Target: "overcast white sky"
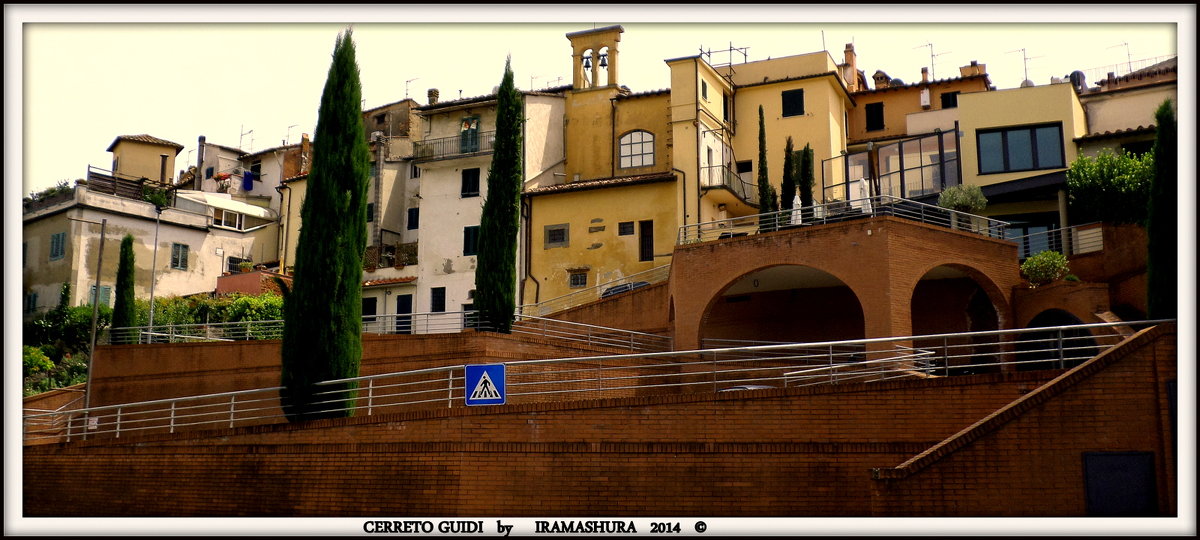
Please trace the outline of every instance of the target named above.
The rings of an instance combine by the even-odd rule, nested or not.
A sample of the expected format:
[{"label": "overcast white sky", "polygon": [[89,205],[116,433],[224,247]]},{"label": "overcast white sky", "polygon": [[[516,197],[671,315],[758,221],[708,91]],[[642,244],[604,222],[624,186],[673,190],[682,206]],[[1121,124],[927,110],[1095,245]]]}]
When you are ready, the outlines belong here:
[{"label": "overcast white sky", "polygon": [[[934,52],[933,73],[940,78],[956,76],[958,67],[975,60],[985,64],[997,88],[1017,87],[1025,77],[1023,56],[1027,56],[1029,78],[1041,85],[1071,72],[1178,53],[1176,24],[1172,20],[1168,11],[1091,8],[1089,17],[1108,23],[1029,23],[1056,19],[1080,21],[1077,8],[1063,11],[1036,7],[927,9],[910,7],[738,6],[698,6],[696,20],[726,20],[735,8],[741,22],[706,24],[678,22],[677,8],[533,8],[449,7],[458,20],[558,21],[539,23],[390,23],[386,21],[446,20],[447,9],[353,6],[346,8],[111,8],[86,10],[51,8],[24,25],[21,46],[23,194],[84,176],[88,164],[109,169],[112,155],[105,150],[117,135],[146,133],[185,145],[176,162],[176,171],[194,163],[198,135],[205,135],[210,142],[252,150],[269,148],[314,131],[318,104],[336,35],[352,21],[366,107],[399,101],[407,94],[424,104],[428,88],[439,88],[442,100],[488,94],[501,78],[505,56],[511,54],[517,82],[522,89],[569,83],[569,48],[565,33],[613,24],[623,25],[620,81],[635,92],[669,87],[666,59],[695,55],[701,49],[748,48],[748,61],[827,50],[841,63],[845,44],[855,42],[859,67],[869,75],[880,69],[907,82],[917,81]],[[928,20],[935,16],[958,22],[896,24],[883,21]],[[970,23],[1006,19],[1026,22],[999,24]],[[594,20],[595,12],[612,18]]]}]

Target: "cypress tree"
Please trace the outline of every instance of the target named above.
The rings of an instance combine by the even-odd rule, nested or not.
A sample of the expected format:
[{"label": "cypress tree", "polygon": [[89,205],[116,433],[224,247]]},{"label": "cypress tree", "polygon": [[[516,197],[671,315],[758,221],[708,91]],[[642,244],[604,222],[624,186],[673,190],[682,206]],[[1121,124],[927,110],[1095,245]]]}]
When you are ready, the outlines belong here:
[{"label": "cypress tree", "polygon": [[[301,209],[302,226],[298,240],[292,290],[285,302],[282,347],[281,400],[284,411],[290,421],[349,415],[348,410],[328,410],[352,406],[350,391],[356,384],[315,387],[316,382],[357,376],[361,357],[361,285],[362,263],[366,242],[366,199],[370,155],[363,133],[361,114],[361,87],[351,29],[337,37],[327,78],[321,99],[313,143],[313,158],[307,182],[307,193]],[[313,395],[330,390],[343,390],[337,394]],[[313,403],[329,400],[334,403]]]},{"label": "cypress tree", "polygon": [[522,96],[515,86],[510,57],[506,62],[502,81],[497,94],[497,114],[494,150],[487,178],[487,193],[481,217],[475,281],[476,285],[475,303],[483,323],[492,330],[505,333],[510,331],[515,310],[516,280],[516,257],[519,226],[520,193],[523,181],[521,157],[521,125],[523,118]]},{"label": "cypress tree", "polygon": [[806,143],[805,147],[801,150],[801,154],[799,162],[799,188],[802,207],[811,207],[814,203],[814,186],[815,182],[814,169],[814,152],[810,145]]},{"label": "cypress tree", "polygon": [[760,213],[765,213],[770,211],[768,201],[769,197],[768,190],[770,186],[768,176],[766,150],[766,140],[764,114],[763,107],[760,105],[758,109],[759,123],[757,173],[757,184]]},{"label": "cypress tree", "polygon": [[1147,273],[1147,314],[1151,319],[1174,318],[1177,314],[1177,183],[1177,126],[1171,100],[1167,99],[1155,112],[1157,134],[1153,148],[1155,169],[1151,189],[1147,222],[1148,250]]},{"label": "cypress tree", "polygon": [[797,187],[795,155],[793,149],[793,141],[791,136],[788,136],[786,140],[782,183],[781,187],[780,208],[784,210],[792,210]]},{"label": "cypress tree", "polygon": [[135,283],[134,268],[135,259],[133,247],[134,237],[128,234],[121,240],[116,280],[115,298],[112,316],[112,328],[123,328],[135,326],[136,314],[136,306],[134,300],[134,287]]}]

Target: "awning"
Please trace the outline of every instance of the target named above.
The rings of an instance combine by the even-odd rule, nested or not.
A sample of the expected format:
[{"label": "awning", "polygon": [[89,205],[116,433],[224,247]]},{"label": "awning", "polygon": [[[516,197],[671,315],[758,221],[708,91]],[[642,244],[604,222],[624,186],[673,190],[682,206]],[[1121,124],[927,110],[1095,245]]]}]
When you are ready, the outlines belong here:
[{"label": "awning", "polygon": [[231,212],[235,212],[249,216],[269,220],[275,220],[278,216],[274,210],[234,200],[225,195],[191,190],[177,190],[177,196],[197,203]]}]

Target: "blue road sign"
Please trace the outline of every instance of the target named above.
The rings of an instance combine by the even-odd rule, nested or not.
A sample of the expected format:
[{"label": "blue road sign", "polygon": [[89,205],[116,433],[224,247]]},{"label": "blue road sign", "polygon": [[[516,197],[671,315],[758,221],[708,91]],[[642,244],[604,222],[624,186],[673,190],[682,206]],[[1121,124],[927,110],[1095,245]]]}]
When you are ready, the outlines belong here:
[{"label": "blue road sign", "polygon": [[470,406],[481,405],[498,405],[506,403],[505,370],[505,364],[493,364],[489,365],[465,365],[465,393],[466,405]]}]

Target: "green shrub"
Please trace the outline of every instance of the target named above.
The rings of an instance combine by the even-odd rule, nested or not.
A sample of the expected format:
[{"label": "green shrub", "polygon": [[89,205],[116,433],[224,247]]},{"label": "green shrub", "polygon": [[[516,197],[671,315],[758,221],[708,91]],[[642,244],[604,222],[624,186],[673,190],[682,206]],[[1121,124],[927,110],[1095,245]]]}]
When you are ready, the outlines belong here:
[{"label": "green shrub", "polygon": [[1096,157],[1081,156],[1071,164],[1066,172],[1071,220],[1076,223],[1102,222],[1117,223],[1143,223],[1147,216],[1151,185],[1155,169],[1155,160],[1153,152],[1137,155],[1122,152],[1118,154],[1109,149],[1102,149]]},{"label": "green shrub", "polygon": [[1032,287],[1048,284],[1063,278],[1069,271],[1066,256],[1055,251],[1043,251],[1029,257],[1021,265],[1020,269],[1029,281]]},{"label": "green shrub", "polygon": [[938,206],[945,208],[962,212],[977,213],[986,208],[988,202],[978,185],[960,184],[946,189],[939,194]]}]

